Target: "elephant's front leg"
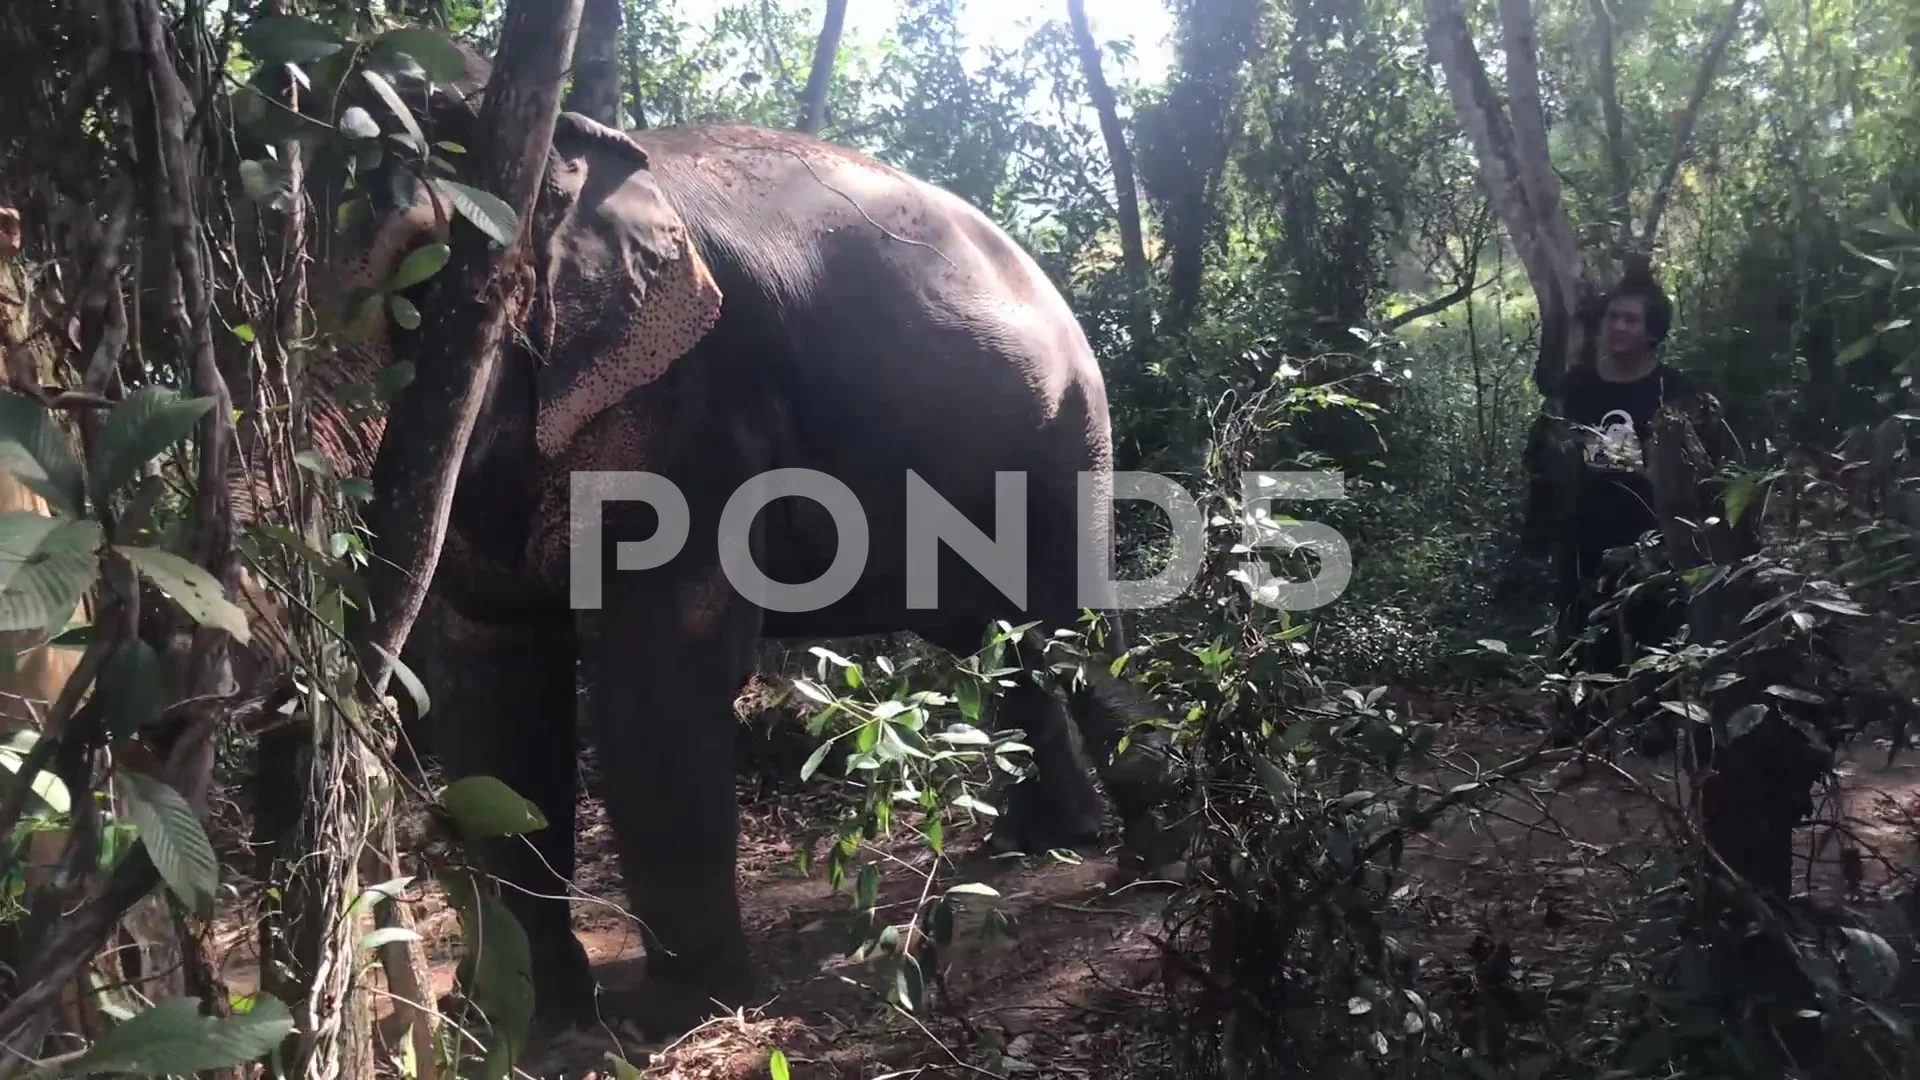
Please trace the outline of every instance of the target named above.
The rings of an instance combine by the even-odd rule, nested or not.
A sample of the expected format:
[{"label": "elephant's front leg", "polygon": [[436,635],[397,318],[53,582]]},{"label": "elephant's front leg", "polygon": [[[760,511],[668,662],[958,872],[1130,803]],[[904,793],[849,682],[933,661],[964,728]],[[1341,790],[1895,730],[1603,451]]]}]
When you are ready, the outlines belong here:
[{"label": "elephant's front leg", "polygon": [[531,833],[482,841],[477,852],[484,869],[500,880],[499,898],[525,929],[531,949],[538,1026],[543,1028],[591,1022],[595,994],[587,955],[572,931],[568,896],[574,871],[577,767],[575,675],[577,655],[570,613],[560,609],[552,620],[512,625],[481,624],[443,607],[426,680],[432,691],[431,713],[436,756],[449,780],[476,774],[492,775],[537,806],[547,821],[546,828]]},{"label": "elephant's front leg", "polygon": [[646,952],[646,982],[621,1010],[639,1021],[649,1038],[670,1038],[699,1023],[717,1007],[744,1007],[754,990],[736,885],[737,820],[734,695],[752,668],[761,615],[732,591],[716,566],[701,559],[692,571],[677,568],[662,577],[615,573],[607,578],[605,609],[580,613],[588,711],[604,779],[605,803],[615,832],[625,884]]}]

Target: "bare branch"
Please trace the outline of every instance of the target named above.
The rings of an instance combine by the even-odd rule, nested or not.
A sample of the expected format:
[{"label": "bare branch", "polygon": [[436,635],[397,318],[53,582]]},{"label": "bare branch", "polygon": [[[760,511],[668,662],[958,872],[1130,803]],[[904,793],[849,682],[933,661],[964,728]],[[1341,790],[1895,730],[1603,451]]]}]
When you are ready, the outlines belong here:
[{"label": "bare branch", "polygon": [[1736,31],[1747,0],[1732,0],[1704,57],[1688,102],[1676,129],[1668,160],[1650,201],[1646,221],[1641,233],[1642,250],[1650,250],[1658,235],[1657,230],[1680,167],[1690,152],[1692,136],[1700,111],[1711,88],[1718,67]]},{"label": "bare branch", "polygon": [[1617,257],[1622,257],[1632,246],[1634,238],[1631,203],[1631,178],[1627,160],[1623,116],[1618,97],[1614,23],[1609,0],[1592,0],[1598,39],[1597,84],[1604,117],[1606,150],[1611,176],[1611,211],[1614,218],[1613,242]]}]

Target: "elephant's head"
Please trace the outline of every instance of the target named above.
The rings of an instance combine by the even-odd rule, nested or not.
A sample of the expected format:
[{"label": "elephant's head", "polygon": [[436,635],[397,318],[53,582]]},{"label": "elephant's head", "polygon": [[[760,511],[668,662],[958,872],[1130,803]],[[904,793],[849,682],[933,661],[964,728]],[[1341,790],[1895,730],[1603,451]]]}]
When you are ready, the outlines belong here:
[{"label": "elephant's head", "polygon": [[577,114],[563,113],[556,127],[549,167],[535,216],[533,257],[538,285],[527,328],[537,364],[535,442],[542,460],[558,461],[585,425],[637,388],[657,380],[705,336],[718,318],[723,297],[684,222],[664,197],[642,149],[625,134]]}]

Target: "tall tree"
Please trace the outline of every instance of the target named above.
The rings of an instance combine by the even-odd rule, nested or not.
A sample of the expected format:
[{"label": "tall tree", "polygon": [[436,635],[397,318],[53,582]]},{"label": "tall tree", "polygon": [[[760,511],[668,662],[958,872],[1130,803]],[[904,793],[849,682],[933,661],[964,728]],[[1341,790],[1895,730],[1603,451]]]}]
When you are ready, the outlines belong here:
[{"label": "tall tree", "polygon": [[1068,0],[1069,17],[1090,100],[1098,115],[1112,170],[1125,271],[1136,290],[1143,290],[1147,279],[1147,267],[1132,156],[1118,112],[1115,96],[1104,75],[1100,50],[1093,37],[1083,0]]},{"label": "tall tree", "polygon": [[568,111],[582,114],[608,126],[619,127],[623,95],[618,50],[623,18],[621,0],[584,0],[573,63],[574,81],[562,107]]},{"label": "tall tree", "polygon": [[816,43],[812,67],[802,97],[802,105],[796,125],[796,129],[810,134],[818,132],[824,120],[826,99],[831,85],[832,75],[847,9],[847,0],[828,0],[823,25]]}]

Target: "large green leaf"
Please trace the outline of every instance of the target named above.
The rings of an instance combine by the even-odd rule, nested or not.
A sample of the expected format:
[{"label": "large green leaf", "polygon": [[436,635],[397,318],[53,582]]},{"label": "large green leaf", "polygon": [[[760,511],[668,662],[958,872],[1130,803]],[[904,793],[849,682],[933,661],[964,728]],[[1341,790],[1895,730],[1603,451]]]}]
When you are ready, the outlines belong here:
[{"label": "large green leaf", "polygon": [[525,1044],[535,1002],[531,978],[530,946],[524,930],[497,896],[479,889],[469,874],[449,871],[439,879],[459,917],[466,953],[460,964],[468,995],[486,1017],[492,1034],[484,1072],[488,1080],[505,1080]]},{"label": "large green leaf", "polygon": [[387,50],[403,54],[414,60],[431,81],[444,84],[456,83],[466,74],[466,64],[463,55],[448,37],[434,31],[422,28],[400,28],[383,33],[375,40],[372,52]]},{"label": "large green leaf", "polygon": [[439,801],[465,834],[472,838],[521,834],[545,828],[548,824],[537,807],[500,780],[491,776],[473,775],[454,781],[442,793]]},{"label": "large green leaf", "polygon": [[133,392],[114,408],[101,427],[92,460],[91,493],[96,505],[105,504],[106,497],[137,476],[145,464],[187,436],[216,403],[214,397],[182,398],[176,391],[162,387],[144,387]]},{"label": "large green leaf", "polygon": [[250,642],[250,629],[242,610],[226,599],[220,583],[204,569],[172,553],[155,548],[124,545],[116,545],[114,550],[126,558],[141,574],[166,593],[199,623],[227,630],[242,644]]},{"label": "large green leaf", "polygon": [[98,574],[97,550],[102,538],[100,523],[91,520],[48,516],[26,511],[0,512],[0,631],[57,631],[63,627]]},{"label": "large green leaf", "polygon": [[103,698],[103,711],[107,729],[112,738],[132,737],[159,715],[163,690],[163,675],[161,658],[152,646],[137,637],[120,646],[102,667],[96,690]]},{"label": "large green leaf", "polygon": [[201,822],[181,794],[157,778],[125,769],[117,769],[131,818],[153,864],[167,885],[190,909],[207,916],[212,914],[219,874],[216,857]]},{"label": "large green leaf", "polygon": [[[36,775],[31,790],[56,814],[64,815],[70,811],[71,801],[68,789],[58,776],[49,769],[43,769]],[[10,735],[5,742],[0,744],[0,765],[17,776],[23,767],[26,758],[40,738],[38,732],[24,728]]]},{"label": "large green leaf", "polygon": [[124,1073],[140,1076],[183,1075],[244,1064],[262,1058],[280,1044],[293,1029],[293,1019],[285,1005],[271,995],[261,991],[247,1011],[227,1018],[201,1017],[197,1000],[190,997],[172,998],[113,1027],[83,1055],[68,1066],[68,1075]]},{"label": "large green leaf", "polygon": [[377,72],[370,69],[363,69],[361,73],[365,80],[371,85],[411,136],[417,149],[424,153],[427,147],[426,138],[411,111],[388,80]]},{"label": "large green leaf", "polygon": [[504,247],[512,244],[519,230],[517,213],[498,197],[473,187],[440,177],[435,177],[430,180],[453,205],[455,209],[489,237]]},{"label": "large green leaf", "polygon": [[399,292],[428,279],[444,267],[450,256],[450,247],[443,243],[432,243],[415,249],[406,256],[387,285],[388,291]]},{"label": "large green leaf", "polygon": [[85,485],[83,469],[47,409],[38,402],[10,390],[0,390],[0,466],[16,474],[25,484],[45,498],[51,509],[76,518],[81,512]]},{"label": "large green leaf", "polygon": [[263,64],[301,63],[325,58],[339,52],[345,43],[333,32],[315,21],[295,16],[272,15],[256,18],[242,36],[242,44],[253,59]]}]

